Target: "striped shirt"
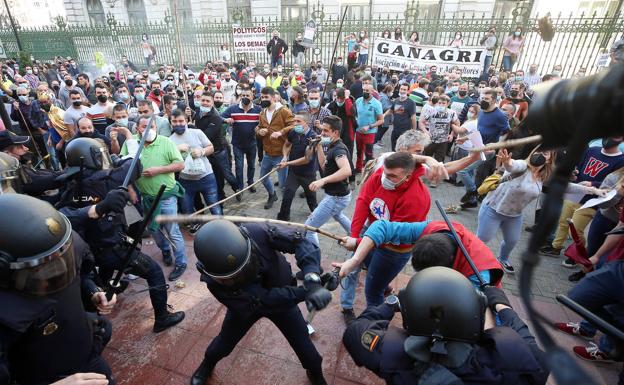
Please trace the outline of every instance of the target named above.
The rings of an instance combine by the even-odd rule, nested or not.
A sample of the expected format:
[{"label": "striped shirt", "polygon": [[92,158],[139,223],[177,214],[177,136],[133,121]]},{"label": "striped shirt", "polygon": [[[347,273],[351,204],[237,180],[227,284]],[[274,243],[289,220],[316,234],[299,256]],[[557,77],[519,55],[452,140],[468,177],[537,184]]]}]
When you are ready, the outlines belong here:
[{"label": "striped shirt", "polygon": [[246,112],[245,112],[241,103],[229,106],[221,115],[223,119],[232,118],[234,121],[232,125],[232,145],[241,148],[246,148],[252,145],[255,145],[256,138],[255,129],[259,122],[259,115],[262,107],[252,104],[250,109]]},{"label": "striped shirt", "polygon": [[409,99],[411,100],[415,103],[416,107],[415,112],[417,119],[419,119],[421,113],[424,105],[428,99],[428,96],[427,91],[421,88],[416,88],[410,92]]},{"label": "striped shirt", "polygon": [[95,130],[102,134],[104,134],[107,126],[115,122],[110,118],[111,116],[113,104],[111,103],[106,103],[104,106],[98,103],[93,105],[87,110],[86,117],[90,119],[92,122]]}]

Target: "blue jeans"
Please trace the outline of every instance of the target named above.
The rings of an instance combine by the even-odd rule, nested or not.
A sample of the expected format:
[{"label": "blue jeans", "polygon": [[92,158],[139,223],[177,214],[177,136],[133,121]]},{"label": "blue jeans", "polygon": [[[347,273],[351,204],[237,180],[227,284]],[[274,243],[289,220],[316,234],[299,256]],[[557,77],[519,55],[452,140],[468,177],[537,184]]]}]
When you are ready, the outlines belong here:
[{"label": "blue jeans", "polygon": [[233,152],[235,160],[235,167],[236,179],[238,184],[242,189],[244,185],[244,161],[246,157],[247,163],[247,184],[249,185],[253,183],[255,172],[255,164],[257,152],[257,147],[255,142],[250,144],[247,148],[243,148],[235,146],[233,146]]},{"label": "blue jeans", "polygon": [[[367,303],[367,307],[381,305],[384,300],[384,292],[386,288],[395,277],[400,273],[411,257],[411,252],[401,253],[381,248],[375,248],[369,254],[364,262],[368,267],[365,286],[365,295]],[[352,309],[355,298],[358,276],[361,269],[359,266],[358,268],[345,277],[342,282],[343,288],[341,295],[341,307],[344,309]]]},{"label": "blue jeans", "polygon": [[[261,164],[260,176],[264,176],[268,173],[280,163],[283,158],[282,156],[271,156],[264,154]],[[280,188],[283,191],[286,185],[287,168],[283,168],[278,170],[278,180]],[[273,184],[270,177],[263,179],[262,183],[269,195],[273,195],[274,191]]]},{"label": "blue jeans", "polygon": [[272,56],[271,61],[271,68],[274,68],[279,65],[283,65],[283,61],[282,57],[277,58],[273,58]]},{"label": "blue jeans", "polygon": [[[306,220],[305,224],[314,227],[319,227],[326,223],[332,217],[340,224],[347,233],[350,233],[351,221],[342,211],[347,207],[351,200],[351,192],[347,196],[334,196],[327,194],[325,196]],[[318,237],[315,232],[308,231],[306,234],[306,238],[318,246],[319,244]]]},{"label": "blue jeans", "polygon": [[52,166],[54,170],[60,170],[60,165],[58,159],[56,155],[56,150],[53,141],[51,146],[48,145],[48,140],[50,136],[50,132],[45,132],[43,135],[43,140],[45,144],[47,153],[48,153],[50,157],[49,156],[50,163]]},{"label": "blue jeans", "polygon": [[497,213],[494,209],[490,208],[487,204],[483,203],[479,210],[477,236],[480,240],[486,243],[494,238],[499,228],[502,232],[503,236],[503,240],[499,256],[499,261],[507,261],[511,252],[520,238],[522,229],[522,215],[516,216],[508,216]]},{"label": "blue jeans", "polygon": [[[624,327],[624,307],[623,298],[621,294],[624,290],[624,261],[613,261],[594,271],[586,275],[568,294],[570,298],[618,328]],[[612,340],[606,335],[601,337],[599,345],[600,350],[608,354],[612,352],[613,346]],[[585,321],[581,323],[581,329],[591,334],[595,334],[595,328]]]},{"label": "blue jeans", "polygon": [[490,55],[486,55],[485,57],[483,71],[482,76],[485,80],[489,79],[487,77],[487,73],[488,69],[492,62],[493,57]]},{"label": "blue jeans", "polygon": [[511,71],[512,69],[513,64],[512,61],[511,56],[503,56],[503,62],[502,60],[503,67],[505,71]]},{"label": "blue jeans", "polygon": [[359,54],[358,57],[358,61],[357,59],[358,66],[361,66],[366,65],[368,57],[368,54]]},{"label": "blue jeans", "polygon": [[[218,201],[217,183],[214,174],[211,173],[198,180],[188,180],[180,178],[179,182],[185,188],[185,195],[182,204],[183,213],[190,214],[194,212],[194,198],[197,193],[201,193],[206,204],[210,205]],[[216,206],[211,208],[210,211],[213,215],[223,215],[221,205]]]},{"label": "blue jeans", "polygon": [[[168,223],[166,224],[161,224],[156,231],[151,231],[151,234],[156,244],[162,252],[170,252],[172,246],[162,233],[163,232],[167,233],[173,244],[175,260],[176,265],[187,265],[187,257],[185,251],[185,243],[179,227],[177,223]],[[177,196],[173,196],[161,201],[161,215],[177,215]]]},{"label": "blue jeans", "polygon": [[[457,174],[461,179],[464,185],[467,192],[476,191],[477,187],[475,184],[475,172],[479,166],[485,162],[481,159],[471,164],[465,168],[457,172]],[[485,156],[487,160],[491,159],[496,154],[489,154]]]}]

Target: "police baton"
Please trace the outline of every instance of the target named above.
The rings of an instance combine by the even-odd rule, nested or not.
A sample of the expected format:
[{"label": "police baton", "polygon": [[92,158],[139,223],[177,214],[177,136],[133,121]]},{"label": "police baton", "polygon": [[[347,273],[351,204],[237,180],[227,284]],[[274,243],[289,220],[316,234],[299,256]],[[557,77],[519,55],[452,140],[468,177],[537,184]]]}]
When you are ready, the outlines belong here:
[{"label": "police baton", "polygon": [[469,254],[462,241],[458,235],[448,216],[445,212],[439,200],[435,200],[436,206],[440,212],[458,246],[465,257],[468,263],[478,279],[482,288],[488,285],[483,278],[480,273]]},{"label": "police baton", "polygon": [[164,193],[166,185],[162,183],[149,210],[145,216],[139,230],[125,256],[124,257],[122,267],[118,269],[114,278],[110,281],[109,286],[106,291],[106,296],[108,300],[111,300],[114,294],[123,290],[120,291],[121,288],[120,281],[126,269],[129,265],[132,259],[133,254],[141,240],[141,236],[152,221],[152,219],[157,208]]}]

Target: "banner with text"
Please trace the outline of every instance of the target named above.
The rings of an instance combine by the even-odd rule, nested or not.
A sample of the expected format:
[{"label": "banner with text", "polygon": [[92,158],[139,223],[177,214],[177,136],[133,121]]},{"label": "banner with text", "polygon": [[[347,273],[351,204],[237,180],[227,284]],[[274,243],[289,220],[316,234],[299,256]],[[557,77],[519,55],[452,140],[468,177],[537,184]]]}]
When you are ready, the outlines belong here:
[{"label": "banner with text", "polygon": [[402,71],[406,69],[427,72],[431,66],[436,66],[438,74],[443,75],[450,72],[452,68],[456,66],[462,70],[462,75],[466,77],[479,77],[482,71],[485,59],[486,49],[482,47],[463,47],[459,48],[447,46],[412,45],[406,42],[380,38],[375,38],[372,56],[372,64],[378,67],[388,67],[392,70]]},{"label": "banner with text", "polygon": [[266,52],[267,38],[267,27],[264,25],[257,25],[259,26],[245,27],[235,26],[232,28],[234,47],[235,53],[262,53]]}]

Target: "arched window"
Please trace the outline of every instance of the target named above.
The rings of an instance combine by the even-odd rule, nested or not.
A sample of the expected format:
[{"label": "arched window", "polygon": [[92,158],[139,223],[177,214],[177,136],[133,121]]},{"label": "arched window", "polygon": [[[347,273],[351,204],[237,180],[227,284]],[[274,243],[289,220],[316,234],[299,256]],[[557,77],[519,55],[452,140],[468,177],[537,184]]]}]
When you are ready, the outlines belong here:
[{"label": "arched window", "polygon": [[130,24],[134,24],[138,23],[145,24],[147,23],[147,17],[145,8],[143,0],[127,0],[125,1],[129,22]]},{"label": "arched window", "polygon": [[86,0],[86,8],[89,19],[91,25],[103,25],[106,23],[106,19],[103,7],[100,0]]}]

